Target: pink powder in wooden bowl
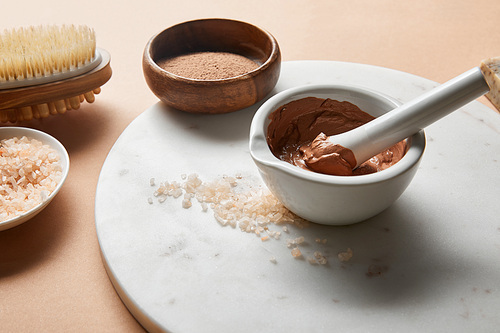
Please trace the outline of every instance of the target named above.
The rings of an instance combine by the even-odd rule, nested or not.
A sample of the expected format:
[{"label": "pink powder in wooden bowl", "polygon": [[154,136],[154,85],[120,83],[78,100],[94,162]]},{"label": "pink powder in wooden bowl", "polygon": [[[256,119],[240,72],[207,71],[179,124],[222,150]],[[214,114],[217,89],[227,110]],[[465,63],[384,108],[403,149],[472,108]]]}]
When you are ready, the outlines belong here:
[{"label": "pink powder in wooden bowl", "polygon": [[258,64],[250,59],[237,54],[226,52],[196,52],[165,59],[158,61],[159,66],[167,71],[179,76],[187,78],[203,80],[218,80],[225,79],[242,75],[258,68]]}]

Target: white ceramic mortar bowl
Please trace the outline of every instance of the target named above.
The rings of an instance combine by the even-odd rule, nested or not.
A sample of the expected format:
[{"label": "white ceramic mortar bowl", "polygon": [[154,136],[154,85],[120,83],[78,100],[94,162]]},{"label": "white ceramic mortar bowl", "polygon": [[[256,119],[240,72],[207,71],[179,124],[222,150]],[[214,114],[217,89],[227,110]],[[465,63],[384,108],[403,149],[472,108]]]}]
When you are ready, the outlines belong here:
[{"label": "white ceramic mortar bowl", "polygon": [[426,141],[423,130],[407,139],[409,146],[408,151],[400,161],[386,170],[371,174],[355,176],[335,176],[316,173],[294,166],[275,157],[272,153],[266,140],[270,114],[279,107],[291,101],[307,97],[329,98],[341,101],[348,101],[356,105],[362,110],[374,116],[379,116],[401,104],[396,100],[381,93],[360,87],[343,85],[307,85],[286,90],[275,95],[265,102],[255,114],[251,124],[249,145],[251,155],[265,183],[273,194],[290,210],[301,217],[312,222],[329,225],[347,225],[363,221],[378,214],[390,206],[405,190],[415,175],[425,148]]},{"label": "white ceramic mortar bowl", "polygon": [[56,187],[44,201],[20,215],[4,221],[0,221],[0,231],[12,228],[21,224],[31,219],[43,210],[52,200],[61,189],[69,173],[70,162],[68,153],[63,145],[56,139],[50,135],[38,130],[22,127],[0,127],[0,140],[16,137],[20,138],[25,136],[31,139],[35,139],[52,148],[59,154],[62,171],[61,179],[60,180]]}]

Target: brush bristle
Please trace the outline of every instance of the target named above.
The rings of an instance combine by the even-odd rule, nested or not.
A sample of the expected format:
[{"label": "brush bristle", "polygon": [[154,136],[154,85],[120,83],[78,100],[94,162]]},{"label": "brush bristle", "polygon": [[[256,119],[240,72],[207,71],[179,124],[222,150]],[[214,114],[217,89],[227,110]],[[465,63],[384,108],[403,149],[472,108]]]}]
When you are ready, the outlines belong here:
[{"label": "brush bristle", "polygon": [[94,58],[96,49],[96,40],[94,30],[86,26],[41,26],[6,30],[0,36],[0,82],[27,79],[46,76],[75,69],[88,63]]}]

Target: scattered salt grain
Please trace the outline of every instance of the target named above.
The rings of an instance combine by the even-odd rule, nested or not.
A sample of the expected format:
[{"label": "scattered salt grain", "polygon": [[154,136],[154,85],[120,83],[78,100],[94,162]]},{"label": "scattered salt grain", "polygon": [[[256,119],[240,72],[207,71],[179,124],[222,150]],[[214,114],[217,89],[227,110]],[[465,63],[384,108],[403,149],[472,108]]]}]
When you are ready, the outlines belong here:
[{"label": "scattered salt grain", "polygon": [[[165,200],[167,195],[176,198],[183,196],[182,207],[189,208],[193,205],[192,199],[196,199],[200,203],[202,211],[206,212],[209,208],[213,211],[215,220],[222,226],[230,226],[234,228],[238,228],[243,232],[256,234],[263,242],[273,239],[279,240],[282,233],[290,233],[289,226],[293,226],[300,229],[308,226],[309,222],[295,215],[282,205],[280,201],[265,188],[239,187],[237,181],[244,178],[240,175],[232,176],[223,175],[220,179],[210,182],[203,182],[197,174],[181,175],[183,182],[179,183],[174,181],[161,183],[155,192],[155,196],[159,196],[158,200]],[[286,240],[287,247],[291,250],[291,254],[295,259],[304,256],[298,246],[306,242],[305,237],[301,236]],[[321,252],[315,251],[313,257],[309,257],[307,261],[312,264],[327,265],[327,259]],[[326,244],[326,239],[317,238],[315,241],[320,244]],[[273,230],[273,226],[281,226],[281,231]],[[272,257],[270,261],[276,264],[276,259]]]},{"label": "scattered salt grain", "polygon": [[185,208],[190,208],[192,205],[192,203],[190,199],[184,198],[186,199],[183,199],[182,203],[182,207]]},{"label": "scattered salt grain", "polygon": [[153,199],[150,197],[148,197],[148,202],[149,204],[153,204]]},{"label": "scattered salt grain", "polygon": [[343,262],[347,262],[348,261],[352,258],[353,254],[353,252],[349,247],[346,251],[338,253],[338,259]]},{"label": "scattered salt grain", "polygon": [[169,195],[171,195],[175,198],[177,198],[181,196],[182,194],[182,189],[178,188],[176,188],[171,191],[171,193],[169,190]]},{"label": "scattered salt grain", "polygon": [[297,248],[292,249],[291,253],[294,258],[298,258],[302,256],[302,254],[299,248],[295,247]]},{"label": "scattered salt grain", "polygon": [[278,263],[277,262],[276,258],[274,256],[270,258],[269,261],[274,264]]},{"label": "scattered salt grain", "polygon": [[315,258],[311,257],[308,257],[307,260],[311,265],[315,265],[318,264],[318,263]]},{"label": "scattered salt grain", "polygon": [[322,265],[326,265],[327,264],[327,260],[326,257],[322,257],[322,258],[317,259],[318,263]]},{"label": "scattered salt grain", "polygon": [[[290,224],[302,228],[309,223],[291,212],[286,208],[266,189],[259,189],[237,190],[238,179],[243,179],[241,175],[233,177],[224,174],[222,178],[212,182],[202,182],[198,175],[193,173],[184,177],[185,181],[181,184],[174,181],[170,183],[166,182],[157,189],[155,193],[165,193],[165,187],[168,187],[168,194],[176,198],[184,194],[184,198],[182,204],[184,208],[188,208],[192,206],[191,199],[195,197],[202,206],[202,210],[206,211],[209,204],[214,213],[215,219],[223,226],[229,225],[233,227],[239,227],[242,232],[254,233],[259,236],[267,230],[270,224]],[[275,233],[271,237],[278,239],[280,235]]]},{"label": "scattered salt grain", "polygon": [[313,255],[314,255],[314,257],[317,261],[319,264],[323,265],[327,264],[327,258],[319,251],[315,251]]},{"label": "scattered salt grain", "polygon": [[287,239],[287,247],[289,247],[290,248],[301,244],[304,243],[305,239],[303,236],[301,236],[294,239]]},{"label": "scattered salt grain", "polygon": [[150,186],[155,186],[155,178],[150,178]]}]

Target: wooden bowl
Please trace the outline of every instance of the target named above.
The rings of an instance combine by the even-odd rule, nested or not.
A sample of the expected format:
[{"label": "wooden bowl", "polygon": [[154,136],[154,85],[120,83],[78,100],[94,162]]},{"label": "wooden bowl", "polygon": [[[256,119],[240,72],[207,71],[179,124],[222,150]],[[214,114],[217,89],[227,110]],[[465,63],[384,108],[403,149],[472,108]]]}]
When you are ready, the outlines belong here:
[{"label": "wooden bowl", "polygon": [[[276,39],[269,33],[253,25],[244,22],[226,19],[202,19],[182,23],[171,27],[152,37],[146,45],[143,56],[143,70],[146,81],[153,93],[167,105],[180,110],[196,113],[225,113],[235,111],[252,105],[264,98],[275,86],[279,77],[281,65],[281,53]],[[176,75],[161,68],[157,63],[161,60],[195,52],[228,52],[244,56],[256,62],[260,67],[247,73],[229,78],[214,80],[193,79]]]}]

